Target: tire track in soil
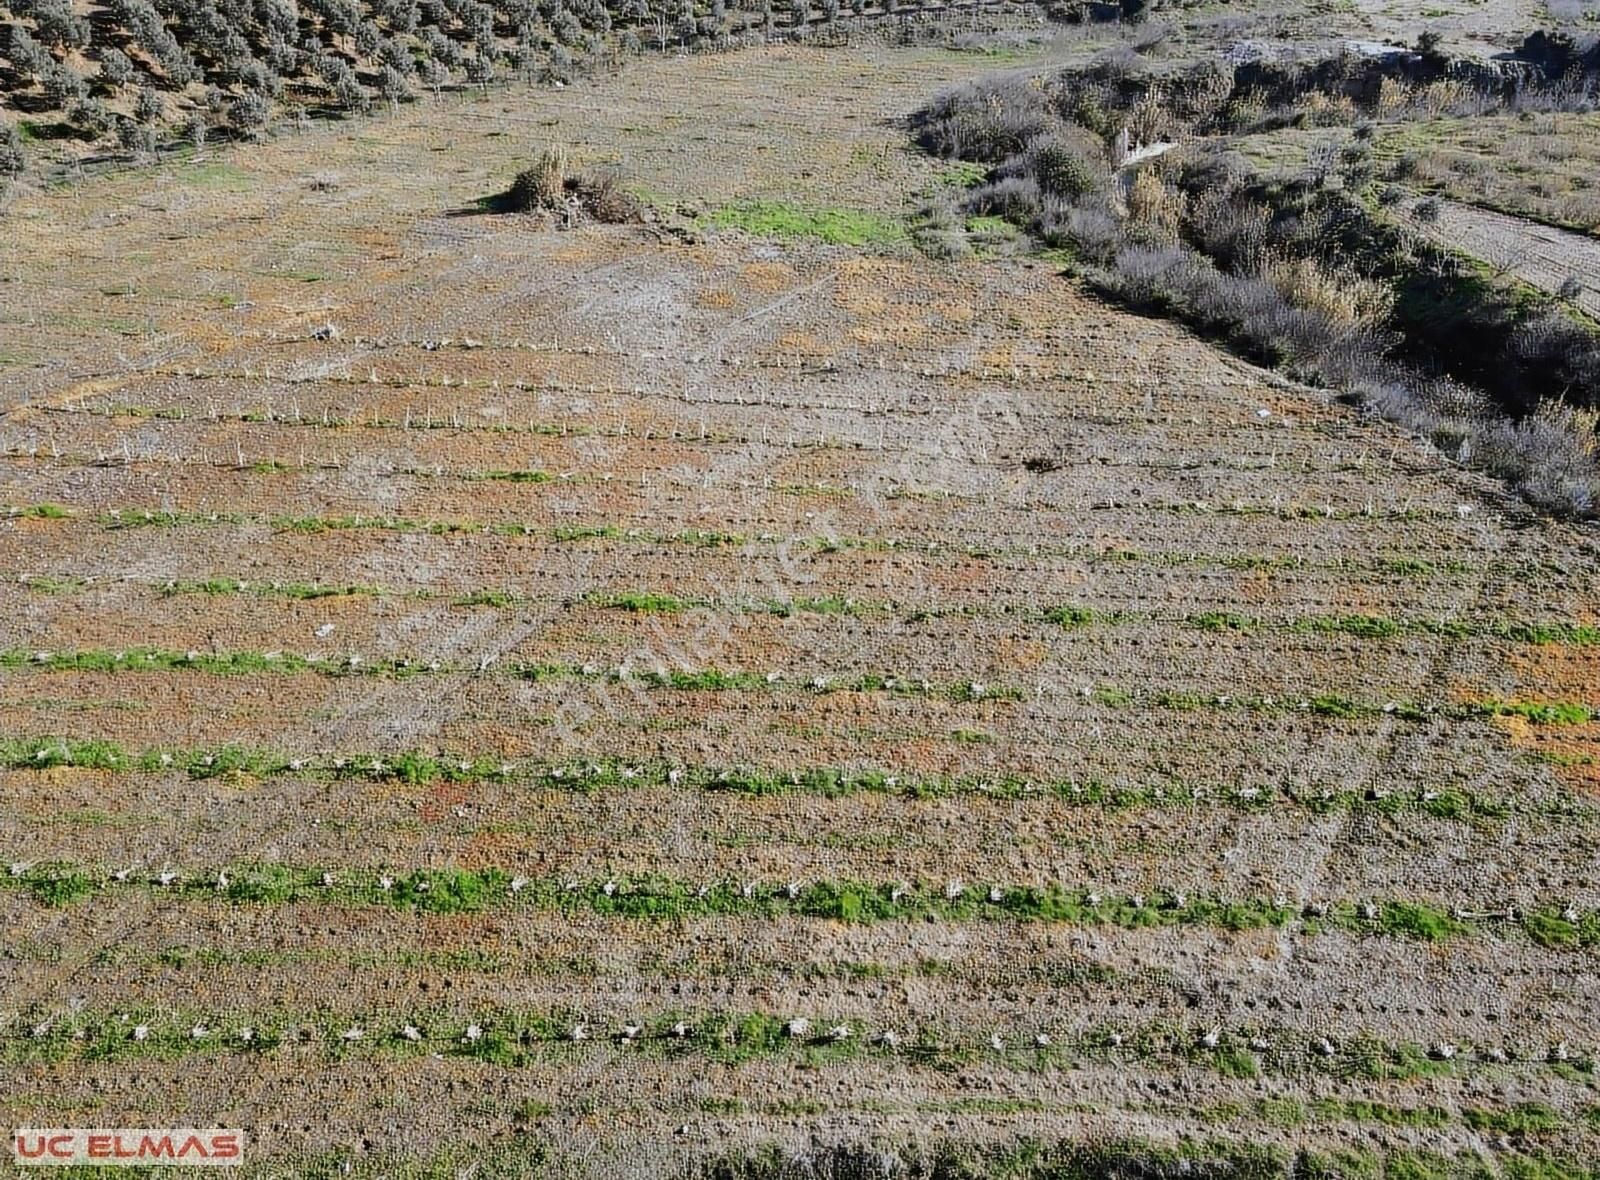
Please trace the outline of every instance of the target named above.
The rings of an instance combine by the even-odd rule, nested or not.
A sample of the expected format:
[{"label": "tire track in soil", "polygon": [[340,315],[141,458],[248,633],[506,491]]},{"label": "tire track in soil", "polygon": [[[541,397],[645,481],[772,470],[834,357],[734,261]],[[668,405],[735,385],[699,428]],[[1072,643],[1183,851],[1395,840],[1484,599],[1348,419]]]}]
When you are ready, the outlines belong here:
[{"label": "tire track in soil", "polygon": [[[1411,199],[1400,206],[1415,229],[1431,241],[1469,254],[1549,294],[1557,293],[1566,279],[1576,279],[1581,288],[1574,302],[1587,314],[1600,318],[1600,239],[1441,197]],[[1435,221],[1423,221],[1415,213],[1424,200],[1436,201],[1440,213]]]}]

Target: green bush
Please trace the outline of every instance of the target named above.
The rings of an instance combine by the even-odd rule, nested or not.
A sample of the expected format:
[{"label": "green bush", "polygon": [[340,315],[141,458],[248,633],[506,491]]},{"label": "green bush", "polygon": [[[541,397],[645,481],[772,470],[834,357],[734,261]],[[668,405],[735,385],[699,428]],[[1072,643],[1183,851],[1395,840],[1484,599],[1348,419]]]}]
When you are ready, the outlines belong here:
[{"label": "green bush", "polygon": [[1082,150],[1061,138],[1051,137],[1031,149],[1033,174],[1043,195],[1070,201],[1078,200],[1098,190],[1101,185],[1104,170],[1088,158]]}]

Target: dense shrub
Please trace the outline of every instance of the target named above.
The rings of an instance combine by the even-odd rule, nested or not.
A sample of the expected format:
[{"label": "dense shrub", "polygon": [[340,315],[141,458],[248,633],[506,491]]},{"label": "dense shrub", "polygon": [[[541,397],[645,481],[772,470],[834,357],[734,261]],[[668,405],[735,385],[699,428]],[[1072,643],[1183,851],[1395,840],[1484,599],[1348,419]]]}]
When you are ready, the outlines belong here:
[{"label": "dense shrub", "polygon": [[141,86],[138,97],[133,102],[133,122],[146,124],[159,122],[166,109],[166,105],[153,86]]},{"label": "dense shrub", "polygon": [[109,88],[118,89],[128,84],[134,77],[134,68],[128,57],[120,49],[112,48],[102,54],[100,62],[100,78]]},{"label": "dense shrub", "polygon": [[24,79],[42,77],[54,64],[54,59],[42,45],[21,25],[7,25],[6,54],[13,67]]},{"label": "dense shrub", "polygon": [[41,75],[41,81],[46,99],[53,105],[64,110],[88,96],[88,88],[82,76],[69,66],[51,64]]},{"label": "dense shrub", "polygon": [[1071,142],[1063,135],[1047,134],[1034,139],[1027,147],[1027,167],[1043,195],[1071,201],[1076,201],[1104,188],[1107,177],[1105,165],[1101,160],[1092,158],[1080,144]]},{"label": "dense shrub", "polygon": [[988,81],[969,83],[946,92],[918,113],[915,122],[916,137],[925,149],[941,157],[993,163],[1022,152],[1030,142],[1053,132],[1065,131],[1065,124],[1052,107],[1043,90],[1027,77],[1010,76]]},{"label": "dense shrub", "polygon": [[259,138],[264,131],[270,116],[270,107],[265,97],[255,92],[248,92],[235,100],[229,108],[228,115],[229,124],[240,134],[247,138]]},{"label": "dense shrub", "polygon": [[509,204],[512,210],[519,212],[560,209],[565,201],[567,170],[566,151],[560,147],[543,149],[533,166],[517,174],[509,192]]},{"label": "dense shrub", "polygon": [[0,176],[14,176],[22,172],[26,163],[26,155],[21,134],[15,126],[5,124],[0,126]]},{"label": "dense shrub", "polygon": [[111,112],[100,99],[86,97],[74,101],[67,111],[69,121],[77,131],[90,138],[97,138],[106,134],[114,125]]},{"label": "dense shrub", "polygon": [[31,9],[37,37],[45,44],[60,49],[83,49],[91,45],[91,28],[87,19],[76,14],[67,0],[36,0]]}]

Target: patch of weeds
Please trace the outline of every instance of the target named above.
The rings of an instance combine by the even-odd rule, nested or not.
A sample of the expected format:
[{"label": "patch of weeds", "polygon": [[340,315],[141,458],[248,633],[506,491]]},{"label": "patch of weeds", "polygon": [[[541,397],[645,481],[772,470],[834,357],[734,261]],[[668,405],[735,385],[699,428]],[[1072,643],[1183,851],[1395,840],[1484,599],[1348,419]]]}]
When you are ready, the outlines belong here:
[{"label": "patch of weeds", "polygon": [[1535,725],[1586,725],[1594,718],[1591,710],[1585,705],[1568,702],[1510,702],[1490,700],[1479,703],[1476,707],[1479,711],[1494,716],[1515,716]]},{"label": "patch of weeds", "polygon": [[1002,217],[987,215],[973,215],[966,218],[964,224],[967,234],[975,236],[1002,239],[1010,239],[1018,236],[1014,226]]},{"label": "patch of weeds", "polygon": [[1075,629],[1106,620],[1107,616],[1090,608],[1066,605],[1049,609],[1045,613],[1045,618],[1067,629]]},{"label": "patch of weeds", "polygon": [[1508,640],[1535,645],[1595,646],[1600,644],[1600,628],[1590,625],[1559,622],[1540,622],[1518,621],[1500,625],[1493,630],[1495,634]]},{"label": "patch of weeds", "polygon": [[975,162],[955,160],[946,162],[939,170],[939,181],[949,187],[961,189],[975,188],[986,180],[990,170],[987,165]]},{"label": "patch of weeds", "polygon": [[1389,638],[1401,632],[1403,626],[1394,620],[1375,616],[1352,615],[1331,617],[1319,616],[1300,621],[1300,629],[1323,633],[1344,634],[1366,639]]},{"label": "patch of weeds", "polygon": [[540,470],[490,470],[467,474],[463,478],[470,481],[492,481],[525,484],[539,484],[552,481],[554,477],[548,473]]},{"label": "patch of weeds", "polygon": [[1230,1047],[1218,1051],[1212,1055],[1212,1063],[1215,1069],[1225,1077],[1237,1079],[1253,1079],[1259,1075],[1259,1069],[1253,1056],[1245,1049]]},{"label": "patch of weeds", "polygon": [[1522,915],[1522,926],[1532,940],[1540,946],[1553,949],[1572,947],[1580,944],[1580,931],[1577,924],[1562,918],[1559,914],[1546,911],[1531,911]]},{"label": "patch of weeds", "polygon": [[859,247],[868,245],[887,246],[901,245],[909,241],[909,233],[903,220],[865,211],[840,208],[808,209],[776,201],[759,201],[723,207],[710,216],[711,223],[722,228],[738,229],[754,235],[787,238],[810,238],[829,244]]},{"label": "patch of weeds", "polygon": [[48,503],[9,508],[6,514],[14,518],[27,519],[69,519],[73,514],[71,510],[63,506]]},{"label": "patch of weeds", "polygon": [[635,613],[658,614],[677,614],[687,609],[689,604],[683,600],[669,595],[640,592],[631,592],[591,599],[595,604],[607,608],[624,610]]},{"label": "patch of weeds", "polygon": [[63,907],[84,899],[93,892],[94,885],[87,875],[80,871],[68,868],[55,869],[47,868],[29,873],[26,887],[40,903],[53,907]]},{"label": "patch of weeds", "polygon": [[1470,1107],[1463,1112],[1467,1126],[1479,1131],[1524,1136],[1561,1130],[1567,1121],[1556,1111],[1541,1103],[1525,1101],[1507,1109],[1495,1110]]},{"label": "patch of weeds", "polygon": [[1245,632],[1253,629],[1256,625],[1255,621],[1239,614],[1227,612],[1214,611],[1190,616],[1187,621],[1189,625],[1203,631],[1216,632],[1232,631]]},{"label": "patch of weeds", "polygon": [[1331,694],[1315,697],[1309,703],[1309,711],[1315,715],[1340,719],[1356,718],[1362,715],[1364,711],[1357,703],[1338,695]]},{"label": "patch of weeds", "polygon": [[509,591],[481,590],[452,599],[452,606],[488,606],[500,609],[505,609],[516,605],[520,600],[517,595]]},{"label": "patch of weeds", "polygon": [[1467,927],[1447,912],[1424,904],[1401,902],[1392,902],[1383,907],[1377,926],[1386,934],[1426,941],[1440,941],[1465,932]]},{"label": "patch of weeds", "polygon": [[1316,1101],[1312,1109],[1323,1118],[1343,1119],[1392,1127],[1441,1127],[1449,1124],[1449,1112],[1440,1107],[1395,1107],[1384,1103],[1365,1100],[1333,1098]]},{"label": "patch of weeds", "polygon": [[1306,1111],[1304,1106],[1299,1100],[1284,1098],[1269,1098],[1259,1100],[1256,1105],[1256,1116],[1272,1127],[1293,1128],[1302,1125],[1306,1119]]}]

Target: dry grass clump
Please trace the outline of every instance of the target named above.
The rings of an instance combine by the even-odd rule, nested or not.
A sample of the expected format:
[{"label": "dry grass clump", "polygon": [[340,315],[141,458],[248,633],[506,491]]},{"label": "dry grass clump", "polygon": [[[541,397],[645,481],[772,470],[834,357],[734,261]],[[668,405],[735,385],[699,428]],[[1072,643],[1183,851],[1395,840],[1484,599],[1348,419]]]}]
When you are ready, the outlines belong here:
[{"label": "dry grass clump", "polygon": [[1359,277],[1347,271],[1332,271],[1310,258],[1271,261],[1264,269],[1264,276],[1291,303],[1320,314],[1331,322],[1343,326],[1375,326],[1386,320],[1394,308],[1396,297],[1393,287]]},{"label": "dry grass clump", "polygon": [[557,213],[568,219],[585,216],[599,222],[614,224],[642,220],[643,206],[623,189],[615,173],[605,169],[571,170],[565,148],[560,145],[543,149],[532,166],[517,174],[502,203],[509,211]]},{"label": "dry grass clump", "polygon": [[567,179],[567,191],[576,197],[583,211],[594,220],[610,225],[642,221],[644,207],[639,201],[623,189],[616,174],[608,169],[586,169]]},{"label": "dry grass clump", "polygon": [[510,203],[514,211],[525,212],[561,209],[565,203],[568,161],[564,147],[556,146],[543,149],[533,165],[516,175],[509,193]]},{"label": "dry grass clump", "polygon": [[1137,170],[1129,185],[1126,201],[1130,221],[1139,228],[1147,239],[1167,243],[1175,243],[1180,236],[1187,199],[1184,193],[1165,184],[1154,170],[1146,168]]},{"label": "dry grass clump", "polygon": [[1317,127],[1342,126],[1353,123],[1358,112],[1355,103],[1348,95],[1339,94],[1331,95],[1319,90],[1313,90],[1306,95],[1300,104],[1300,118],[1305,125]]}]

